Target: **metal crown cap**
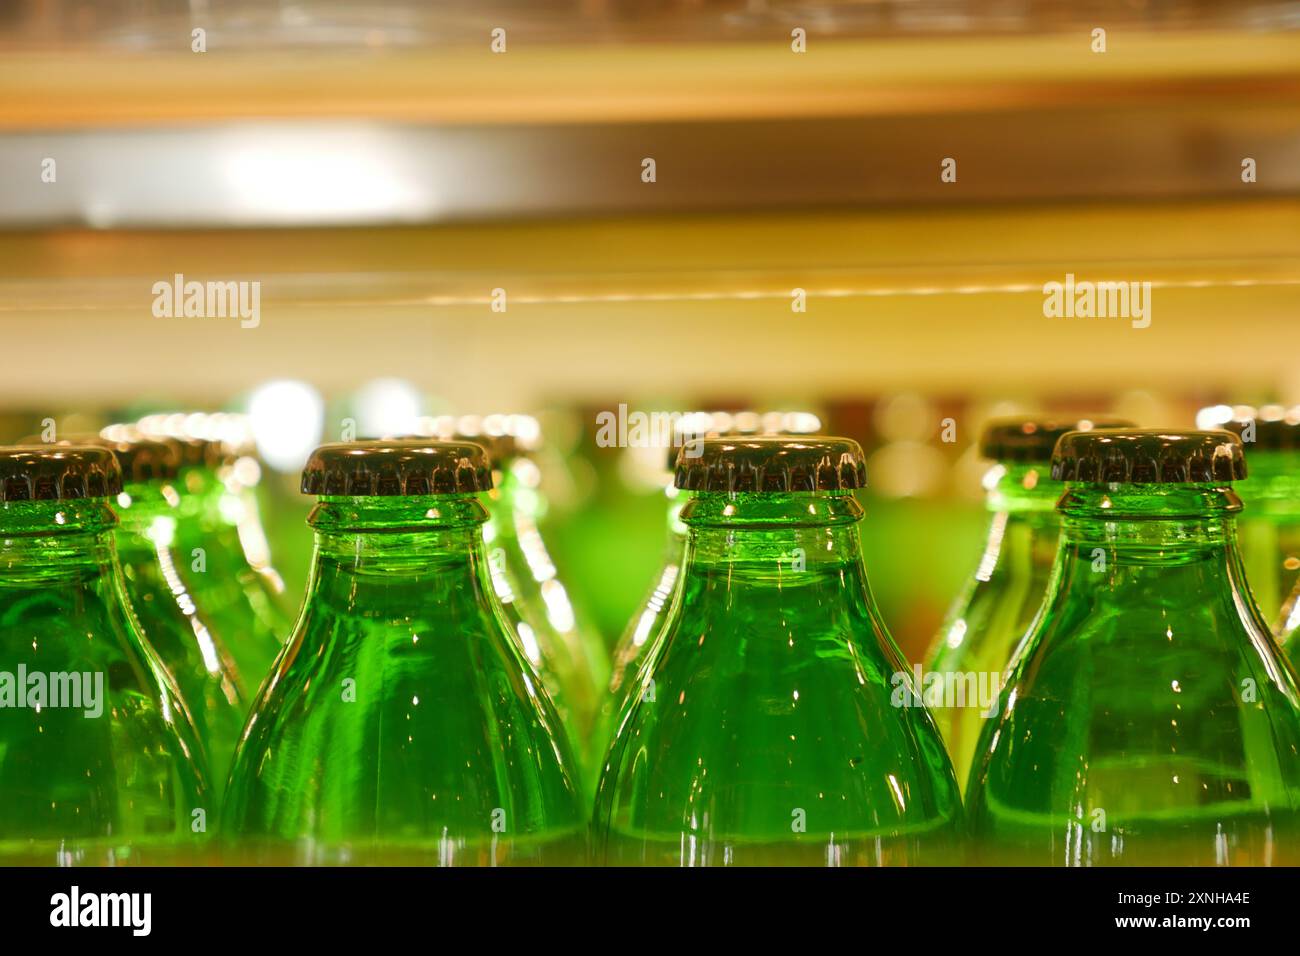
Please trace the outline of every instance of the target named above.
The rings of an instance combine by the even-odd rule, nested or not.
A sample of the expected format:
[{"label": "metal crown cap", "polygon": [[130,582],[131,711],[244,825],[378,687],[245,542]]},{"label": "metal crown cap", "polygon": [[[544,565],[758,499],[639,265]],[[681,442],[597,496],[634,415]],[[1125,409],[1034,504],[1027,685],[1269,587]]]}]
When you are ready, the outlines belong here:
[{"label": "metal crown cap", "polygon": [[1197,416],[1197,426],[1228,430],[1242,438],[1247,454],[1254,450],[1279,451],[1300,451],[1300,406],[1267,405],[1258,407],[1244,405],[1203,408]]},{"label": "metal crown cap", "polygon": [[825,490],[847,490],[866,487],[865,457],[859,444],[851,439],[826,437],[756,437],[703,439],[689,442],[680,449],[676,460],[675,484],[678,488],[695,491],[780,493]]},{"label": "metal crown cap", "polygon": [[1156,429],[1102,430],[1068,432],[1059,439],[1052,460],[1052,479],[1069,482],[1100,483],[1162,484],[1228,482],[1246,478],[1246,468],[1241,441],[1236,435],[1222,430],[1190,431],[1164,431]]},{"label": "metal crown cap", "polygon": [[368,497],[373,496],[417,496],[451,494],[470,494],[489,490],[493,487],[489,455],[481,445],[465,442],[418,440],[364,441],[327,444],[316,449],[305,466],[300,485],[303,494]]},{"label": "metal crown cap", "polygon": [[1032,416],[1010,416],[991,419],[985,426],[980,441],[980,453],[982,457],[999,461],[1038,463],[1047,464],[1052,460],[1053,451],[1059,438],[1068,432],[1107,428],[1134,428],[1136,423],[1123,419],[1104,415],[1072,417]]},{"label": "metal crown cap", "polygon": [[40,445],[0,446],[0,501],[9,502],[69,500],[113,497],[122,491],[122,471],[114,454],[109,448],[77,445],[44,444]]},{"label": "metal crown cap", "polygon": [[177,477],[180,467],[180,457],[177,449],[167,441],[136,436],[128,439],[114,440],[96,433],[70,435],[55,442],[47,443],[42,441],[39,436],[30,436],[21,440],[23,445],[46,445],[50,447],[89,446],[111,449],[118,461],[125,483],[145,483],[171,481]]}]

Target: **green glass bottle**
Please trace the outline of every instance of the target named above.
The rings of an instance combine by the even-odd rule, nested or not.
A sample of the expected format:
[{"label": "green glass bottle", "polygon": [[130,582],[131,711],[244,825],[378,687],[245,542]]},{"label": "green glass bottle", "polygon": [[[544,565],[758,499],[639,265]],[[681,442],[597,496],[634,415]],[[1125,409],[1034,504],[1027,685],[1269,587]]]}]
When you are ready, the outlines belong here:
[{"label": "green glass bottle", "polygon": [[174,676],[206,751],[214,790],[219,797],[246,714],[248,696],[234,659],[207,621],[207,616],[196,595],[189,592],[179,570],[186,563],[175,547],[180,519],[180,497],[175,487],[180,465],[174,447],[164,442],[140,438],[109,443],[124,472],[124,489],[112,503],[119,520],[115,543],[131,605],[147,640]]},{"label": "green glass bottle", "polygon": [[609,683],[601,701],[588,745],[588,764],[598,767],[612,741],[618,716],[625,707],[629,690],[635,686],[637,675],[659,637],[681,575],[687,529],[679,516],[687,496],[675,483],[674,474],[678,452],[685,445],[706,437],[813,435],[821,430],[820,418],[810,412],[724,413],[690,412],[677,418],[666,454],[665,498],[666,502],[666,539],[661,564],[646,594],[615,647]]},{"label": "green glass bottle", "polygon": [[980,455],[995,462],[984,478],[991,520],[982,557],[947,615],[926,663],[926,671],[942,680],[933,683],[925,701],[942,734],[960,786],[964,789],[982,727],[1002,684],[1002,674],[1041,605],[1057,549],[1060,520],[1055,507],[1064,487],[1050,476],[1051,455],[1057,439],[1068,431],[1132,425],[1127,421],[1096,417],[1062,420],[1045,417],[1008,417],[991,420],[981,433]]},{"label": "green glass bottle", "polygon": [[255,689],[268,673],[291,624],[282,609],[283,585],[271,565],[251,498],[236,473],[242,457],[226,442],[214,439],[148,433],[144,434],[174,443],[179,457],[180,512],[174,546],[181,560],[178,570],[182,581],[207,616],[209,629],[229,652],[248,687]]},{"label": "green glass bottle", "polygon": [[215,816],[201,744],[172,676],[141,635],[129,605],[112,538],[117,520],[107,500],[122,491],[120,470],[111,450],[99,447],[45,445],[0,448],[0,865],[89,865],[198,863],[204,861]]},{"label": "green glass bottle", "polygon": [[1245,506],[1239,525],[1242,554],[1253,596],[1284,650],[1292,652],[1291,641],[1300,624],[1300,406],[1290,408],[1275,405],[1256,408],[1249,406],[1217,406],[1198,413],[1198,424],[1209,422],[1237,434],[1243,441],[1249,473],[1247,478],[1235,486]]},{"label": "green glass bottle", "polygon": [[[537,491],[537,469],[512,436],[498,435],[475,440],[488,451],[496,486],[483,497],[488,517],[482,528],[494,587],[524,656],[546,689],[567,732],[575,759],[579,759],[592,724],[596,701],[594,669],[602,665],[593,661],[580,639],[572,613],[563,617],[560,623],[573,622],[567,632],[560,632],[541,596],[544,582],[537,582],[525,557],[516,516],[524,513],[526,533],[536,534],[536,506],[528,501]],[[538,548],[546,549],[538,534]],[[554,565],[548,563],[549,573],[554,575]]]},{"label": "green glass bottle", "polygon": [[321,496],[310,517],[316,541],[308,594],[291,638],[257,700],[235,759],[223,817],[232,852],[246,859],[283,862],[478,865],[584,863],[587,835],[567,740],[546,692],[533,678],[495,596],[480,526],[488,519],[478,494],[492,487],[486,451],[469,443],[395,441],[330,444],[315,451],[303,474],[303,493]]},{"label": "green glass bottle", "polygon": [[123,490],[111,503],[119,519],[114,538],[130,604],[147,642],[156,651],[174,677],[205,749],[214,793],[219,797],[246,714],[247,695],[233,658],[207,624],[207,616],[186,587],[179,570],[183,563],[174,546],[180,517],[179,496],[175,486],[179,471],[179,456],[173,443],[148,439],[113,426],[105,430],[116,439],[94,434],[73,436],[59,441],[59,445],[79,444],[106,447],[115,454],[123,474]]},{"label": "green glass bottle", "polygon": [[1231,485],[1245,475],[1242,445],[1225,431],[1094,431],[1063,435],[1054,453],[1053,476],[1065,482],[1060,546],[1044,606],[1009,675],[996,718],[986,722],[967,794],[968,820],[979,862],[1042,865],[1200,865],[1296,863],[1300,793],[1300,702],[1294,673],[1282,657],[1249,594],[1236,542],[1235,517],[1242,506]]},{"label": "green glass bottle", "polygon": [[482,529],[499,592],[521,637],[528,656],[547,685],[576,746],[582,744],[591,734],[601,690],[609,680],[609,661],[602,640],[578,617],[539,528],[546,509],[536,457],[542,435],[536,419],[523,415],[433,417],[422,422],[422,430],[443,440],[479,443],[488,450],[496,480],[494,488],[484,497],[489,519]]},{"label": "green glass bottle", "polygon": [[935,727],[917,698],[907,667],[876,612],[863,565],[857,527],[863,513],[852,492],[866,483],[862,451],[854,441],[833,438],[705,439],[696,457],[679,456],[676,485],[693,493],[680,515],[688,528],[683,582],[621,719],[597,792],[593,836],[599,858],[610,864],[719,865],[844,865],[951,862],[959,831],[960,802],[952,770]]}]

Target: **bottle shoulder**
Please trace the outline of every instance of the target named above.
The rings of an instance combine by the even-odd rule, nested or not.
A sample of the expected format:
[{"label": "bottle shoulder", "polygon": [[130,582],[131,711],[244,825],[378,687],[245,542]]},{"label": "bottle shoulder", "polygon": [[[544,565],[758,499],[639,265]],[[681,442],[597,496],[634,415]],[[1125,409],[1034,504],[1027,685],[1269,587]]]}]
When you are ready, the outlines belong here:
[{"label": "bottle shoulder", "polygon": [[[417,830],[439,819],[460,832],[475,832],[488,821],[492,808],[531,792],[537,799],[538,826],[579,819],[574,769],[555,713],[510,637],[505,621],[474,593],[447,603],[425,590],[421,598],[400,588],[388,604],[365,598],[351,603],[335,592],[309,598],[287,646],[259,698],[231,780],[244,807],[244,826],[312,832],[310,794],[353,780],[359,771],[394,800],[391,824],[419,819]],[[349,811],[328,794],[320,798],[346,816]],[[290,792],[288,802],[271,799],[278,789]]]},{"label": "bottle shoulder", "polygon": [[[1174,601],[1168,594],[1153,593],[1104,602],[1067,594],[1045,610],[1007,679],[994,728],[986,729],[981,748],[1003,785],[1033,763],[1055,787],[1084,767],[1104,765],[1117,782],[1125,772],[1140,778],[1143,767],[1166,766],[1172,781],[1180,779],[1176,764],[1187,762],[1181,778],[1196,780],[1208,772],[1199,763],[1220,767],[1212,774],[1223,779],[1245,772],[1247,764],[1262,760],[1284,791],[1284,804],[1300,807],[1300,700],[1294,672],[1262,624],[1238,603],[1213,593]],[[1195,798],[1162,791],[1152,802],[1195,803]],[[1232,799],[1254,801],[1250,785],[1244,785]],[[1101,777],[1081,777],[1075,782],[1093,790]]]},{"label": "bottle shoulder", "polygon": [[[905,817],[944,816],[955,792],[951,769],[925,709],[900,705],[898,689],[912,678],[871,606],[869,594],[836,574],[790,587],[762,587],[762,595],[722,575],[699,575],[688,575],[681,597],[631,695],[611,757],[617,790],[626,795],[642,787],[664,794],[666,802],[687,801],[692,789],[718,793],[743,781],[765,794],[764,780],[775,789],[820,786],[858,801],[858,811],[834,811],[843,824],[867,806],[883,814],[891,779],[925,796]],[[658,755],[648,764],[633,758],[644,751]],[[830,728],[853,728],[848,735]]]}]

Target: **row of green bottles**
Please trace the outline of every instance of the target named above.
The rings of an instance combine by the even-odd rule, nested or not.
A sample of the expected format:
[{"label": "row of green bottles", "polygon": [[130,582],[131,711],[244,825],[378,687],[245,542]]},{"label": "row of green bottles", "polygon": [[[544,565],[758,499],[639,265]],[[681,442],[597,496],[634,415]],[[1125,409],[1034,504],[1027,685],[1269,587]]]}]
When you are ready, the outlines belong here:
[{"label": "row of green bottles", "polygon": [[[1271,864],[1292,861],[1300,788],[1300,721],[1294,672],[1273,643],[1247,588],[1235,540],[1235,515],[1242,507],[1231,486],[1245,475],[1241,444],[1228,432],[1073,431],[1060,439],[1051,473],[1064,521],[1044,602],[1017,651],[1006,644],[989,658],[995,679],[1009,655],[1012,668],[974,750],[966,857],[985,862],[1072,865],[1119,863]],[[807,792],[834,799],[850,773],[820,749],[829,745],[856,767],[881,759],[907,762],[908,749],[895,740],[886,753],[853,754],[853,739],[826,734],[827,726],[853,726],[826,717],[833,694],[815,678],[834,672],[830,660],[870,661],[857,647],[841,654],[814,623],[866,588],[836,564],[836,542],[825,542],[837,586],[823,590],[798,574],[823,543],[788,533],[819,511],[816,504],[776,493],[787,486],[757,446],[738,442],[710,464],[679,463],[679,485],[701,489],[681,515],[689,531],[686,568],[657,649],[642,674],[604,768],[594,819],[596,853],[602,861],[647,863],[842,862],[943,858],[932,841],[921,850],[902,836],[918,832],[894,819],[886,835],[870,830],[872,853],[855,852],[853,813],[825,818],[834,830],[810,831]],[[856,723],[883,739],[901,720],[876,712]],[[906,712],[922,700],[897,670],[907,692],[889,704]],[[855,807],[882,816],[863,790]],[[804,703],[820,709],[818,722],[800,714]],[[805,660],[798,652],[809,643],[824,653]],[[904,775],[909,796],[926,790]],[[1036,486],[1023,470],[1012,480]],[[1032,594],[1014,606],[1038,605]]]},{"label": "row of green bottles", "polygon": [[207,616],[209,628],[221,638],[252,691],[269,672],[291,623],[283,609],[283,586],[264,553],[265,541],[258,521],[256,500],[249,487],[239,478],[240,450],[223,441],[194,435],[145,432],[145,436],[171,442],[181,459],[177,479],[180,513],[175,546],[194,572],[188,581]]},{"label": "row of green bottles", "polygon": [[[492,486],[488,455],[475,444],[399,441],[350,443],[318,449],[304,475],[304,492],[321,496],[311,518],[317,537],[311,582],[300,621],[254,709],[232,773],[225,822],[231,851],[257,861],[494,863],[579,862],[587,857],[587,828],[569,743],[545,688],[536,684],[497,593],[480,526],[489,519],[480,496]],[[651,663],[646,680],[665,686],[664,707],[632,734],[658,739],[655,763],[631,760],[620,780],[607,767],[601,799],[616,801],[615,819],[635,811],[632,797],[683,771],[691,775],[623,826],[618,840],[598,823],[597,853],[603,861],[676,862],[681,840],[670,832],[713,769],[724,804],[706,812],[699,862],[895,862],[950,859],[957,847],[959,800],[941,743],[923,708],[893,709],[896,679],[907,672],[875,613],[863,574],[855,524],[862,513],[851,492],[863,483],[862,452],[850,441],[755,440],[739,446],[713,441],[690,468],[738,480],[737,493],[700,494],[684,516],[713,545],[687,554],[685,603],[698,574],[706,597],[700,613],[714,640],[664,644],[668,672]],[[690,654],[705,644],[732,666],[705,665],[706,675],[738,670],[737,681],[704,684],[687,733],[676,723],[687,686],[699,681]],[[701,769],[685,755],[714,740],[723,757]],[[845,727],[861,735],[845,753]],[[769,633],[739,642],[760,624]]]},{"label": "row of green bottles", "polygon": [[[117,557],[114,534],[120,523],[109,502],[124,492],[120,465],[109,448],[46,445],[0,449],[0,863],[61,865],[164,864],[204,861],[218,814],[203,745],[172,674],[143,635],[127,593],[128,583]],[[172,651],[183,637],[164,624],[156,631],[160,645]],[[166,601],[153,582],[136,577],[139,596]],[[138,528],[121,533],[124,541],[135,538]]]},{"label": "row of green bottles", "polygon": [[579,764],[580,776],[587,777],[589,768],[583,757],[609,671],[608,655],[600,638],[577,614],[540,531],[545,505],[534,451],[540,440],[540,428],[530,416],[438,417],[424,421],[422,429],[441,440],[469,442],[485,448],[493,473],[493,486],[482,497],[489,518],[482,527],[494,588],[524,656],[551,697]]},{"label": "row of green bottles", "polygon": [[[427,443],[397,449],[345,446],[337,460],[322,448],[315,473],[324,487],[345,472],[351,493],[341,500],[326,494],[312,519],[319,532],[312,585],[292,648],[311,648],[310,657],[291,652],[269,681],[248,724],[241,760],[227,811],[230,831],[254,858],[342,861],[361,859],[429,861],[432,846],[441,862],[580,862],[586,859],[586,815],[577,804],[573,757],[546,695],[518,649],[522,646],[493,590],[482,530],[489,516],[476,494],[492,490],[483,448]],[[155,681],[171,693],[145,691],[181,727],[167,743],[180,773],[206,793],[209,762],[173,673],[187,681],[200,725],[216,739],[219,692],[237,688],[235,672],[210,638],[197,588],[192,597],[181,579],[175,541],[195,541],[213,557],[212,536],[185,535],[185,524],[211,530],[203,508],[180,508],[186,497],[206,498],[193,441],[181,446],[139,439],[100,450],[91,458],[104,466],[128,463],[132,479],[122,491],[119,471],[94,494],[110,499],[124,518],[115,543],[108,501],[97,501],[104,532],[93,542],[63,539],[92,551],[100,571],[120,588],[106,608],[121,619],[122,638],[153,664]],[[295,709],[283,699],[324,683],[308,668],[320,662],[316,650],[350,655],[346,630],[352,600],[360,607],[359,620],[376,625],[356,632],[357,668],[339,682],[340,722],[314,707],[301,733],[314,745],[322,723],[336,727],[342,736],[307,756],[295,794],[302,817],[272,788],[270,808],[259,788],[290,772],[284,747],[297,738],[275,719]],[[87,450],[64,445],[36,449],[22,460],[29,488],[52,463],[70,460]],[[358,769],[381,757],[384,768],[371,820],[351,788]],[[108,860],[121,863],[144,847],[131,827],[109,812],[100,814],[99,829],[121,838]],[[34,860],[52,862],[41,846],[39,824],[19,816],[2,830]],[[432,726],[391,720],[377,742],[367,738],[367,725],[396,707],[417,708],[423,695]],[[393,495],[380,479],[373,502],[356,501],[367,467],[381,473],[397,460],[404,491]],[[49,842],[61,848],[58,859],[89,860],[85,835],[52,827]],[[210,801],[189,799],[197,839],[169,841],[173,852],[201,847]],[[393,649],[382,637],[403,605],[408,596],[413,613],[400,618],[413,646]],[[73,755],[57,747],[43,758],[72,776],[96,777]],[[113,711],[115,735],[141,736],[135,714]],[[450,740],[453,752],[447,760],[411,757],[424,743],[439,747]],[[19,755],[21,730],[4,727],[5,755]],[[60,511],[47,520],[63,536],[77,527]],[[318,787],[340,801],[326,810],[309,802]],[[268,754],[254,757],[258,743],[274,727]],[[156,647],[171,654],[171,671],[154,657]],[[179,495],[171,483],[187,475],[191,478]],[[140,629],[143,620],[155,631],[152,640]],[[222,676],[205,669],[215,658]],[[106,754],[105,765],[129,755]]]},{"label": "row of green bottles", "polygon": [[[1018,650],[974,754],[964,832],[956,779],[918,685],[876,613],[861,556],[855,490],[866,482],[861,450],[850,440],[823,438],[716,438],[678,456],[675,485],[690,495],[679,517],[687,533],[679,585],[626,697],[602,768],[590,835],[597,862],[682,865],[947,863],[973,860],[1043,864],[1286,862],[1297,811],[1300,717],[1294,673],[1278,651],[1247,589],[1235,537],[1236,481],[1245,475],[1240,441],[1227,432],[1166,433],[1100,429],[1061,436],[1047,481],[1059,482],[1062,525],[1045,601]],[[302,491],[318,496],[312,576],[299,620],[258,697],[235,759],[223,814],[226,859],[279,862],[574,863],[588,859],[588,828],[572,739],[502,597],[484,536],[493,485],[490,453],[472,443],[393,441],[324,446],[307,465]],[[0,833],[8,857],[71,861],[185,858],[202,853],[213,802],[199,730],[140,622],[130,590],[114,552],[143,535],[168,581],[158,543],[171,515],[146,493],[172,448],[118,449],[133,478],[125,491],[110,450],[71,446],[18,450],[3,462],[6,561],[0,567],[0,662],[47,675],[60,655],[81,650],[118,668],[104,682],[134,688],[140,707],[110,709],[113,749],[80,753],[57,705],[0,712],[0,794],[19,793]],[[127,742],[140,739],[156,767],[149,794],[171,829],[152,822],[149,837],[109,810],[60,836],[62,819],[41,817],[82,776],[138,810],[118,771],[139,757]],[[79,592],[83,578],[98,601],[99,617],[84,622],[58,604],[73,630],[38,641],[25,615]],[[24,758],[54,739],[42,800],[22,800]],[[128,515],[136,491],[146,503],[114,546],[112,502]],[[158,790],[159,767],[169,771],[174,791]]]},{"label": "row of green bottles", "polygon": [[[205,568],[198,556],[193,558],[179,549],[177,542],[186,536],[186,523],[197,523],[194,509],[184,509],[178,489],[182,460],[181,449],[175,441],[149,439],[117,429],[109,429],[119,436],[114,440],[92,434],[60,439],[56,446],[89,445],[111,449],[123,472],[123,490],[110,503],[119,521],[113,537],[131,609],[147,643],[158,653],[176,680],[206,752],[215,792],[219,795],[252,695],[222,635],[209,624]],[[232,632],[229,637],[242,642],[243,632]]]},{"label": "row of green bottles", "polygon": [[[178,547],[187,522],[176,487],[180,462],[177,451],[171,443],[141,439],[104,443],[113,450],[124,473],[123,492],[109,502],[119,521],[114,540],[129,602],[146,642],[157,652],[174,677],[204,746],[216,796],[220,795],[252,694],[220,633],[209,622],[202,575],[195,573],[195,562]],[[239,642],[243,633],[230,634]]]},{"label": "row of green bottles", "polygon": [[[48,442],[35,438],[13,459],[12,490],[0,523],[13,522],[19,537],[9,543],[18,557],[86,547],[74,562],[121,583],[122,595],[105,583],[102,603],[124,596],[122,606],[104,610],[111,617],[126,617],[133,635],[102,637],[110,645],[135,641],[163,664],[181,705],[174,709],[166,694],[151,694],[165,716],[175,709],[198,746],[182,745],[178,760],[194,762],[184,774],[202,779],[207,798],[190,807],[193,840],[151,852],[147,859],[166,859],[198,849],[218,815],[221,792],[252,695],[287,631],[271,601],[273,573],[256,574],[247,555],[256,539],[256,512],[243,507],[235,450],[217,438],[161,436],[146,438],[133,426],[112,426],[104,433]],[[57,775],[51,775],[43,792],[33,776],[26,790],[84,822],[59,840],[61,847],[53,856],[39,826],[6,825],[0,835],[8,844],[4,856],[38,862],[129,862],[140,858],[131,835],[133,825],[122,813],[137,800],[114,775],[128,772],[134,753],[109,747],[80,754],[53,747],[52,764],[63,774],[101,775],[99,791],[61,791]],[[6,656],[0,657],[0,684],[0,706],[13,706],[6,694],[23,703],[42,703],[19,689],[20,675],[38,689],[62,681],[73,687],[79,679],[104,682],[115,693],[119,674],[89,670],[72,673]],[[95,481],[95,495],[74,496],[87,448],[112,457],[119,467],[111,482]],[[111,739],[147,743],[150,731],[135,727],[134,712],[118,707],[104,717]],[[45,515],[24,503],[30,500],[82,501],[89,519],[84,526],[59,507]],[[10,625],[23,621],[0,594],[0,613]],[[25,736],[24,707],[15,708],[13,739]],[[0,634],[0,645],[7,647],[23,631]],[[93,657],[110,661],[111,653],[98,648]],[[50,585],[63,587],[64,577],[51,574]],[[41,475],[58,473],[67,472],[54,484]],[[0,745],[0,755],[21,753]],[[85,761],[94,760],[100,769],[92,771]],[[122,836],[120,845],[102,837]]]},{"label": "row of green bottles", "polygon": [[[991,520],[984,550],[969,581],[952,607],[927,658],[926,669],[937,677],[925,699],[942,731],[960,781],[964,787],[986,715],[987,687],[1000,686],[1002,675],[1042,605],[1057,549],[1060,516],[1055,507],[1065,487],[1049,475],[1051,456],[1057,439],[1068,430],[1125,427],[1125,421],[1094,417],[1069,421],[1029,417],[1010,417],[991,421],[981,437],[981,454],[994,463],[984,478]],[[1300,587],[1300,410],[1220,406],[1203,410],[1197,421],[1220,425],[1242,438],[1250,475],[1235,486],[1246,504],[1240,532],[1244,561],[1255,600],[1283,648],[1295,628]]]}]

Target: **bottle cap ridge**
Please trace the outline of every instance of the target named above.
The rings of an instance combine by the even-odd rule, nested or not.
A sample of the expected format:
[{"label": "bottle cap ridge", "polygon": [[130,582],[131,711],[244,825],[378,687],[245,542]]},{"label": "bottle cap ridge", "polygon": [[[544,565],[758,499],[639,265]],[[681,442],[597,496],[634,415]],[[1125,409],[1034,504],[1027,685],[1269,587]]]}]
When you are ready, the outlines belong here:
[{"label": "bottle cap ridge", "polygon": [[364,441],[327,444],[316,449],[305,466],[300,482],[303,494],[367,497],[376,496],[418,496],[448,494],[469,494],[491,490],[493,484],[488,452],[478,443],[416,440]]},{"label": "bottle cap ridge", "polygon": [[1071,431],[1059,439],[1052,460],[1052,478],[1059,481],[1093,483],[1163,484],[1225,482],[1246,478],[1246,468],[1241,441],[1234,433],[1221,430],[1170,431],[1154,429],[1122,430]]},{"label": "bottle cap ridge", "polygon": [[678,451],[675,474],[675,487],[693,491],[752,492],[767,493],[857,489],[866,486],[865,456],[859,444],[851,439],[828,437],[758,437],[701,439],[688,442]]},{"label": "bottle cap ridge", "polygon": [[178,475],[180,467],[179,450],[170,442],[160,439],[145,438],[137,434],[130,438],[112,439],[101,434],[87,433],[70,435],[54,442],[43,442],[39,436],[28,436],[20,442],[24,445],[47,445],[52,447],[89,446],[111,449],[118,461],[125,483],[145,483],[174,480]]},{"label": "bottle cap ridge", "polygon": [[51,444],[0,447],[0,501],[7,502],[68,500],[113,497],[122,491],[122,470],[110,448],[81,445]]},{"label": "bottle cap ridge", "polygon": [[1059,438],[1068,432],[1107,428],[1133,428],[1136,424],[1124,419],[1103,415],[1066,418],[1045,416],[1011,416],[994,418],[986,424],[980,439],[980,453],[982,457],[999,461],[1025,462],[1048,464],[1052,459],[1053,451]]},{"label": "bottle cap ridge", "polygon": [[1242,438],[1247,453],[1255,450],[1280,451],[1300,451],[1300,406],[1267,405],[1258,407],[1243,405],[1204,408],[1197,416],[1198,426],[1228,430]]}]

